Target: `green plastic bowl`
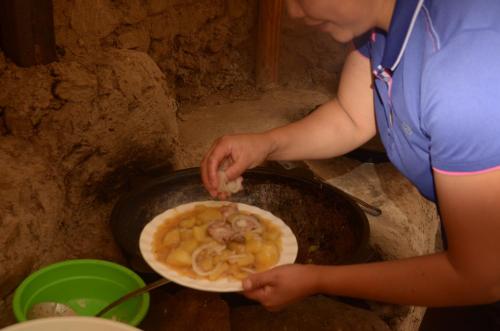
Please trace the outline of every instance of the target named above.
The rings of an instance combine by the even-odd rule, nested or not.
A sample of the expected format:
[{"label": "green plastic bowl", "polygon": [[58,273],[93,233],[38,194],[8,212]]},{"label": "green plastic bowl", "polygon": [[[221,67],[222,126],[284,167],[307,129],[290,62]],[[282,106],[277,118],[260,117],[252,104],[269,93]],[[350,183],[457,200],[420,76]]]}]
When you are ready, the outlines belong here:
[{"label": "green plastic bowl", "polygon": [[[16,289],[13,300],[13,308],[16,319],[20,322],[27,320],[27,312],[33,304],[49,301],[57,302],[69,305],[79,316],[93,316],[108,304],[128,292],[145,285],[143,280],[131,270],[118,264],[107,261],[88,259],[78,259],[56,263],[43,268],[28,276]],[[117,320],[135,326],[139,324],[148,312],[150,298],[149,294],[145,293],[137,297],[130,299],[106,313],[103,317],[108,319]]]}]

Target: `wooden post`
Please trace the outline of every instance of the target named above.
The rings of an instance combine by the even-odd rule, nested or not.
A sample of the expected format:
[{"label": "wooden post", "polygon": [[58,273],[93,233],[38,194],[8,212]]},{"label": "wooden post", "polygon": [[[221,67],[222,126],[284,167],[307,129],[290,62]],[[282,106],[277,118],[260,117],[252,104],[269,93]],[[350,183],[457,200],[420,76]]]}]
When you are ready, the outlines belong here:
[{"label": "wooden post", "polygon": [[274,84],[278,82],[278,69],[280,42],[281,18],[283,7],[283,0],[259,0],[258,28],[256,60],[256,82],[258,87],[265,87]]},{"label": "wooden post", "polygon": [[12,59],[17,65],[25,67],[40,64],[46,64],[56,60],[53,14],[52,0],[0,0],[0,31],[1,45],[5,55]]}]

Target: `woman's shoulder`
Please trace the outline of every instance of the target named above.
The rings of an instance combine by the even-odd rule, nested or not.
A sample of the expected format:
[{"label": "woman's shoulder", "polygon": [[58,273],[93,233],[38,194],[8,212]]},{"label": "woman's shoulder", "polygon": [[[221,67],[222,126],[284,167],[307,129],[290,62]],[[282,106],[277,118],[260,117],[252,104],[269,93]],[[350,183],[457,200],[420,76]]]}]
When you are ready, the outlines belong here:
[{"label": "woman's shoulder", "polygon": [[463,34],[472,31],[490,30],[500,32],[500,1],[496,0],[425,0],[422,10],[429,25],[430,29],[437,37],[441,46],[443,47],[454,39]]}]

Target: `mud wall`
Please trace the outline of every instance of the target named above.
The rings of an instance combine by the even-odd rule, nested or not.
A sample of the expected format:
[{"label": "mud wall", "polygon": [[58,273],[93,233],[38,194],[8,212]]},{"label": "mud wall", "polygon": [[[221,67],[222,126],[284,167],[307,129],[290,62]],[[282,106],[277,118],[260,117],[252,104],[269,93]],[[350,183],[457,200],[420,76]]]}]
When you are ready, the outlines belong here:
[{"label": "mud wall", "polygon": [[218,90],[225,89],[238,85],[250,85],[254,42],[254,34],[256,15],[256,0],[131,0],[74,0],[70,1],[54,0],[56,37],[60,55],[73,57],[105,47],[137,50],[149,54],[165,74],[169,86],[173,88],[180,99],[191,99],[201,97]]},{"label": "mud wall", "polygon": [[97,53],[90,57],[61,61],[50,65],[23,69],[8,64],[1,74],[0,107],[1,118],[0,161],[0,326],[12,321],[9,305],[12,291],[27,274],[45,264],[64,259],[89,257],[120,261],[121,255],[114,244],[107,222],[114,201],[124,191],[127,178],[133,173],[155,166],[175,167],[177,150],[177,126],[175,120],[176,102],[166,84],[164,75],[147,54],[135,51],[114,49]]},{"label": "mud wall", "polygon": [[[165,74],[169,86],[174,90],[179,101],[193,101],[214,93],[242,94],[247,90],[254,88],[256,40],[256,27],[258,8],[258,0],[113,0],[54,0],[56,39],[60,56],[75,57],[103,47],[109,47],[138,50],[149,54]],[[297,88],[315,88],[334,93],[345,53],[345,47],[333,41],[329,36],[290,19],[283,9],[279,73],[280,77],[279,85]]]},{"label": "mud wall", "polygon": [[[185,164],[183,148],[178,142],[177,114],[180,104],[197,101],[214,93],[234,97],[254,90],[255,26],[257,11],[257,0],[53,0],[58,61],[49,65],[26,68],[17,67],[0,53],[0,327],[14,322],[10,306],[13,291],[24,277],[41,266],[64,259],[89,257],[123,261],[121,253],[115,245],[107,223],[112,207],[119,196],[126,191],[131,175],[144,173],[152,168],[175,169]],[[283,22],[280,82],[282,86],[334,90],[343,57],[343,46],[336,44],[328,37],[296,25],[284,16]]]}]

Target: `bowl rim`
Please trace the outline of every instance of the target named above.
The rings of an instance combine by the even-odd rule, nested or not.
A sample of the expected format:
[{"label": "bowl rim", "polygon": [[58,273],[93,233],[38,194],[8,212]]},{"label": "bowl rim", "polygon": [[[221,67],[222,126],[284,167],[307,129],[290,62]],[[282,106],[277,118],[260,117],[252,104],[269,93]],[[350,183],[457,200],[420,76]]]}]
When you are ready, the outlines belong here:
[{"label": "bowl rim", "polygon": [[[18,322],[28,321],[21,305],[21,298],[22,294],[28,285],[35,279],[41,275],[62,267],[70,265],[98,265],[108,267],[122,272],[134,280],[139,284],[138,288],[145,286],[145,282],[139,275],[129,268],[117,263],[111,261],[96,259],[71,259],[53,263],[39,269],[32,273],[21,282],[15,290],[12,302],[12,307],[15,317]],[[140,296],[144,297],[141,304],[135,315],[130,321],[125,323],[136,326],[143,320],[149,310],[150,300],[149,293],[144,293]]]},{"label": "bowl rim", "polygon": [[7,326],[6,328],[1,330],[10,331],[15,331],[19,330],[21,331],[32,330],[31,328],[34,326],[53,325],[51,326],[63,325],[69,323],[73,323],[86,324],[86,326],[90,327],[98,325],[109,327],[115,327],[114,330],[127,331],[139,331],[140,329],[130,325],[112,320],[89,316],[65,316],[61,317],[55,317],[31,320],[26,321]]}]

